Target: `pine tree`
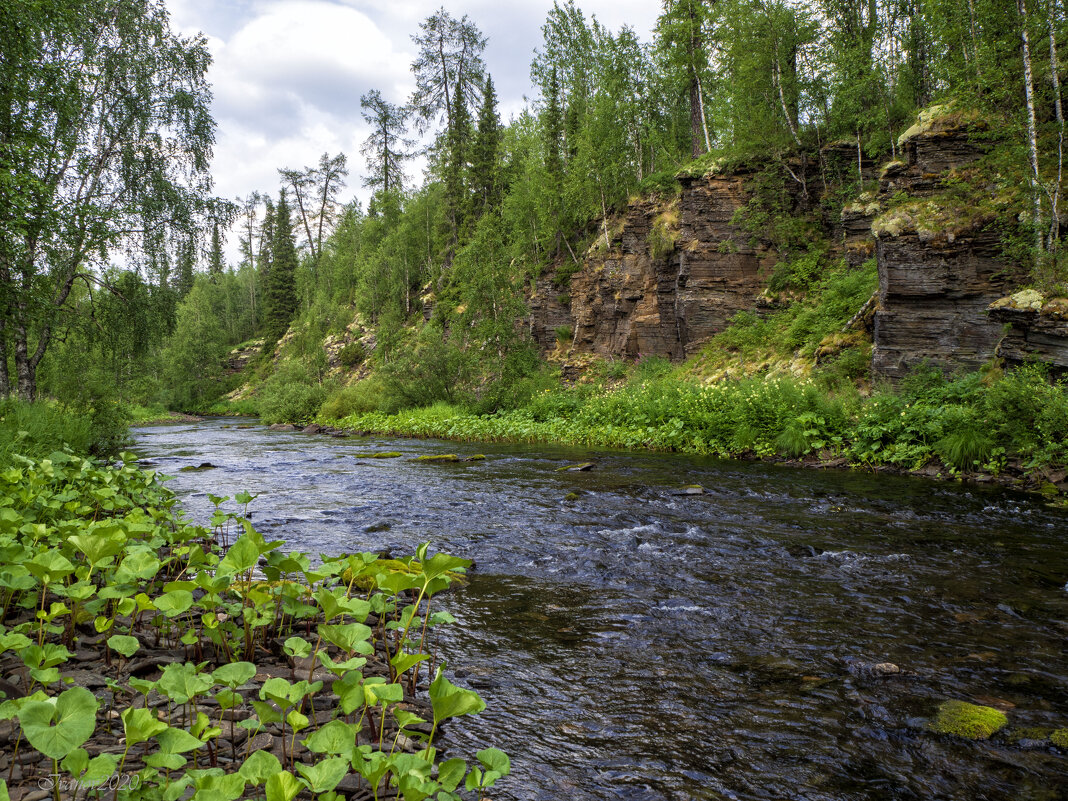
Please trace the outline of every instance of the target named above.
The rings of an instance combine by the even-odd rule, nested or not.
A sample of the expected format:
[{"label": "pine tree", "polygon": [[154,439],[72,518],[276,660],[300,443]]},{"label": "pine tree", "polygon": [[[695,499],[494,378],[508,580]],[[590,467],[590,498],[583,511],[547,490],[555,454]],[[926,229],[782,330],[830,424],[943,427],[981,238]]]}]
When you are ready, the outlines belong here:
[{"label": "pine tree", "polygon": [[298,307],[298,301],[295,282],[295,274],[297,266],[297,257],[286,193],[283,188],[273,216],[273,233],[271,247],[271,262],[266,285],[266,304],[265,324],[267,336],[279,338],[285,333]]},{"label": "pine tree", "polygon": [[211,247],[209,255],[209,275],[212,283],[218,283],[219,279],[223,272],[223,259],[221,235],[218,223],[213,224],[211,240]]},{"label": "pine tree", "polygon": [[476,221],[489,210],[496,209],[500,203],[501,188],[499,184],[499,156],[502,136],[500,120],[496,108],[496,95],[491,77],[487,74],[483,94],[483,101],[478,122],[471,159],[471,220]]}]

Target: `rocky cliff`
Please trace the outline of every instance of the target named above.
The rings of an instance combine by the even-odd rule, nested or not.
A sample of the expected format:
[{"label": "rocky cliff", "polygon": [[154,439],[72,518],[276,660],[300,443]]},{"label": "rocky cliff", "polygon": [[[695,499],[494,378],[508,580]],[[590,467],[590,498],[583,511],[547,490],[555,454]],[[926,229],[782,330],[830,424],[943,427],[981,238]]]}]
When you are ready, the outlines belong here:
[{"label": "rocky cliff", "polygon": [[998,355],[1011,365],[1018,365],[1037,360],[1050,366],[1054,372],[1061,374],[1068,373],[1068,298],[1047,299],[1034,290],[1026,290],[997,300],[990,306],[989,313],[993,320],[1007,327],[999,344]]},{"label": "rocky cliff", "polygon": [[[824,147],[817,172],[814,165],[795,165],[789,170],[809,177],[792,188],[794,205],[813,209],[821,193],[835,189],[827,175],[856,178],[858,167],[869,188],[835,218],[824,220],[824,235],[833,249],[854,266],[875,255],[881,281],[874,320],[873,375],[896,381],[919,363],[932,363],[945,369],[975,368],[994,356],[1009,318],[988,313],[991,303],[1013,292],[1026,278],[1025,271],[1002,256],[1002,234],[996,225],[1007,214],[981,180],[968,185],[959,178],[989,147],[976,133],[984,122],[944,106],[927,110],[899,140],[900,156],[878,171],[847,142]],[[530,324],[533,337],[547,350],[556,345],[560,331],[572,333],[559,339],[571,352],[630,358],[654,354],[677,360],[692,355],[742,309],[762,313],[768,306],[766,283],[778,256],[765,238],[739,228],[737,212],[751,200],[755,173],[744,170],[681,178],[681,194],[670,202],[646,198],[631,204],[584,254],[568,286],[559,286],[552,273],[540,277],[532,297]],[[1063,329],[1063,321],[1041,316],[1026,320],[1017,316],[1002,351],[1011,361],[1027,353],[1061,359],[1059,345],[1048,344]]]},{"label": "rocky cliff", "polygon": [[776,254],[764,243],[757,241],[733,223],[736,213],[749,201],[746,173],[683,178],[680,196],[670,202],[649,199],[631,204],[623,215],[594,241],[566,289],[559,288],[552,273],[539,278],[531,302],[531,329],[534,339],[547,349],[556,342],[558,329],[571,328],[573,352],[633,358],[643,354],[683,359],[723,328],[737,311],[757,308]]}]

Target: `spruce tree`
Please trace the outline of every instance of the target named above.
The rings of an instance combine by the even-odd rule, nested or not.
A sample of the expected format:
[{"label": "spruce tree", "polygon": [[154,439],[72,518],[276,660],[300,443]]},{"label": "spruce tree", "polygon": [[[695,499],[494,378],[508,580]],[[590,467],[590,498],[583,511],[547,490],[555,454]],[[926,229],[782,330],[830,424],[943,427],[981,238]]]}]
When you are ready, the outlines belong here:
[{"label": "spruce tree", "polygon": [[467,205],[467,164],[471,131],[470,118],[466,103],[458,87],[453,104],[452,123],[446,134],[445,196],[446,212],[453,248],[457,248],[465,228],[465,213]]},{"label": "spruce tree", "polygon": [[223,264],[222,243],[218,222],[213,225],[211,240],[211,247],[209,257],[209,275],[212,283],[218,283],[219,279],[223,272]]},{"label": "spruce tree", "polygon": [[279,338],[285,333],[298,307],[298,301],[295,283],[295,274],[297,266],[297,258],[288,203],[283,189],[273,216],[273,233],[271,245],[271,261],[266,283],[266,309],[265,320],[266,334],[273,338]]},{"label": "spruce tree", "polygon": [[192,288],[194,281],[195,255],[195,245],[191,238],[183,240],[179,245],[177,258],[178,266],[175,288],[180,298],[184,298]]},{"label": "spruce tree", "polygon": [[483,94],[483,101],[477,127],[471,160],[471,190],[472,221],[476,221],[488,211],[497,208],[500,203],[501,189],[499,185],[498,163],[502,136],[500,121],[496,107],[496,95],[491,77],[487,74]]},{"label": "spruce tree", "polygon": [[549,194],[552,220],[555,231],[555,254],[559,256],[562,239],[561,224],[561,211],[563,187],[563,162],[562,153],[563,117],[560,101],[560,89],[557,71],[554,67],[550,75],[543,121],[545,152],[545,165],[549,183]]}]

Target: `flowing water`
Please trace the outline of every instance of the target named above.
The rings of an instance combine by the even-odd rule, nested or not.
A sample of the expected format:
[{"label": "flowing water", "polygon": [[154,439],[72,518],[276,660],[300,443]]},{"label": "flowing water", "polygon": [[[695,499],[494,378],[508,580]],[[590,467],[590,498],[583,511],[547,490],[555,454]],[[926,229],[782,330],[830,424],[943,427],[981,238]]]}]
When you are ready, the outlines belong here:
[{"label": "flowing water", "polygon": [[[190,514],[204,522],[211,507],[205,494],[259,493],[252,520],[266,535],[313,554],[391,548],[395,554],[411,553],[420,542],[476,561],[469,586],[438,601],[460,620],[440,640],[455,682],[477,689],[489,705],[481,716],[452,722],[444,745],[467,756],[492,743],[510,753],[514,771],[491,796],[497,801],[532,799],[1009,799],[1025,801],[1068,798],[1068,759],[1027,728],[1068,728],[1068,513],[1047,508],[1039,500],[999,490],[835,471],[816,471],[676,456],[374,438],[337,439],[214,421],[137,430],[139,452],[166,475]],[[975,743],[925,732],[922,724],[948,698],[1006,708],[1014,735]],[[401,459],[360,459],[359,452],[403,451],[405,455],[485,452],[484,462],[432,465]],[[590,472],[557,472],[556,467],[582,460],[597,463]],[[207,461],[218,469],[181,473],[179,468]],[[874,665],[890,661],[902,670],[884,676]],[[692,483],[704,486],[705,495],[682,494]]]}]

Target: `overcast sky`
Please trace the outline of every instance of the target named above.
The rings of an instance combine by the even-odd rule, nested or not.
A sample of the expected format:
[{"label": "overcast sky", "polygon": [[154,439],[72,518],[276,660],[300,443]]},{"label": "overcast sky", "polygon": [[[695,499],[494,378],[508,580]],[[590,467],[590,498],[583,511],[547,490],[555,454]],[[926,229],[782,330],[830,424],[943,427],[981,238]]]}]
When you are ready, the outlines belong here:
[{"label": "overcast sky", "polygon": [[[209,73],[214,89],[214,116],[218,127],[213,168],[218,196],[234,198],[256,190],[278,192],[277,168],[312,166],[323,152],[347,154],[351,171],[343,199],[368,196],[362,185],[364,163],[359,149],[369,130],[361,116],[360,97],[369,90],[378,88],[389,102],[404,103],[414,87],[409,68],[415,54],[410,36],[418,31],[419,23],[443,4],[437,0],[167,0],[174,28],[186,34],[205,33],[215,60]],[[497,89],[504,121],[524,106],[524,96],[532,94],[529,73],[533,52],[541,43],[541,27],[553,0],[470,0],[443,3],[455,18],[467,14],[490,39],[484,57]],[[613,31],[626,24],[634,28],[641,39],[648,40],[660,8],[659,0],[588,0],[577,5]],[[233,256],[236,242],[230,241],[226,250]]]}]

